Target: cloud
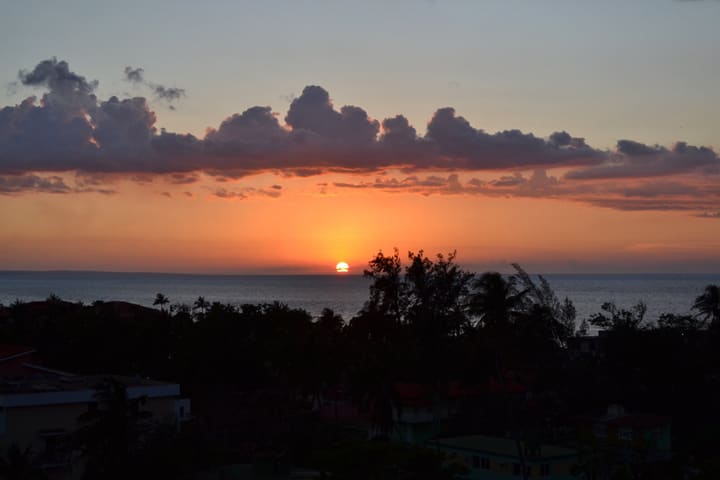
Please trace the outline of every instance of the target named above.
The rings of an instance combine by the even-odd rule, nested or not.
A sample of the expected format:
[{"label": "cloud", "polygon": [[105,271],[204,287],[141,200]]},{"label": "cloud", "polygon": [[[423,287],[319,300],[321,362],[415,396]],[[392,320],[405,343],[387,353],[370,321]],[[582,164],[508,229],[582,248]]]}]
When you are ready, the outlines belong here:
[{"label": "cloud", "polygon": [[153,85],[153,90],[156,96],[161,99],[166,101],[171,102],[175,101],[185,96],[185,90],[180,88],[172,87],[167,87],[160,85]]},{"label": "cloud", "polygon": [[181,173],[175,173],[167,176],[167,180],[172,184],[178,185],[195,183],[195,182],[199,181],[200,177],[198,175],[190,173],[191,174]]},{"label": "cloud", "polygon": [[125,80],[134,83],[144,83],[144,68],[134,68],[130,66],[126,66],[124,70]]},{"label": "cloud", "polygon": [[[144,77],[144,68],[134,68],[130,66],[126,66],[124,70],[124,80],[147,87],[152,91],[156,98],[171,103],[180,99],[185,96],[185,89],[174,87],[168,87],[155,83],[146,81]],[[174,108],[171,104],[171,108],[174,109]]]},{"label": "cloud", "polygon": [[269,187],[265,188],[245,187],[233,189],[219,188],[211,189],[213,195],[223,199],[236,199],[243,200],[252,197],[263,197],[277,198],[281,196],[282,185],[272,185]]},{"label": "cloud", "polygon": [[335,110],[327,91],[318,86],[306,86],[300,97],[293,100],[285,119],[286,123],[295,131],[300,132],[305,131],[331,141],[337,142],[343,145],[369,145],[374,143],[379,129],[379,121],[370,119],[364,110],[355,106],[343,106],[340,111]]},{"label": "cloud", "polygon": [[0,195],[16,195],[28,193],[46,193],[57,194],[80,193],[87,193],[91,192],[103,194],[114,194],[114,190],[103,188],[96,188],[85,182],[76,182],[76,186],[69,186],[63,178],[59,176],[48,176],[44,177],[32,174],[24,174],[22,175],[16,175],[0,176]]},{"label": "cloud", "polygon": [[30,71],[21,70],[18,75],[21,83],[27,86],[45,86],[49,88],[51,92],[55,92],[66,95],[75,94],[89,94],[97,87],[98,81],[89,82],[82,76],[76,74],[70,71],[68,63],[64,61],[59,61],[53,57],[53,58],[43,61],[36,65],[34,69]]},{"label": "cloud", "polygon": [[23,175],[19,176],[10,176],[0,177],[0,195],[9,195],[28,192],[57,193],[69,193],[73,190],[64,182],[62,178],[56,176],[46,177],[42,177],[35,175]]},{"label": "cloud", "polygon": [[[555,133],[547,140],[514,130],[490,134],[474,128],[451,108],[439,109],[430,121],[427,134],[420,138],[404,116],[398,115],[380,121],[373,119],[360,106],[335,107],[327,91],[318,86],[309,86],[291,103],[283,124],[269,106],[255,106],[227,118],[201,138],[188,134],[156,130],[156,114],[144,97],[97,99],[93,94],[96,84],[71,71],[67,62],[51,59],[39,63],[32,71],[19,73],[22,84],[49,88],[41,101],[31,96],[18,105],[2,108],[0,115],[0,172],[63,171],[149,173],[160,174],[204,171],[217,175],[242,176],[265,171],[276,171],[300,176],[313,175],[329,171],[348,172],[370,172],[398,166],[408,170],[456,170],[511,169],[532,166],[591,165],[603,161],[604,154],[587,146],[582,139]],[[159,87],[145,80],[143,69],[127,66],[124,77],[129,81]],[[178,99],[182,91],[163,87],[153,91],[169,100]]]},{"label": "cloud", "polygon": [[509,176],[503,176],[497,179],[491,181],[490,184],[496,187],[514,187],[525,183],[528,181],[519,173]]},{"label": "cloud", "polygon": [[598,179],[629,178],[659,177],[687,173],[696,173],[706,175],[720,175],[720,159],[715,151],[707,147],[691,146],[684,142],[678,142],[670,149],[660,146],[650,146],[628,140],[620,140],[617,144],[615,155],[609,156],[603,163],[585,168],[570,171],[566,174],[566,178],[579,180]]},{"label": "cloud", "polygon": [[[347,182],[333,182],[334,188],[359,190],[364,189],[382,190],[397,193],[408,193],[424,195],[469,195],[499,197],[559,199],[619,210],[628,211],[701,211],[716,208],[718,195],[714,184],[697,184],[678,182],[639,181],[631,185],[620,184],[616,182],[603,182],[591,184],[568,181],[548,174],[545,169],[537,169],[528,176],[519,173],[487,180],[475,177],[463,178],[457,174],[451,174],[446,177],[434,175],[423,177],[418,176],[378,178],[373,181]],[[326,184],[323,189],[327,193]]]},{"label": "cloud", "polygon": [[[157,116],[146,97],[97,99],[96,92],[98,83],[72,71],[68,63],[52,58],[18,74],[20,86],[45,90],[41,96],[29,96],[17,105],[0,108],[0,174],[14,177],[73,171],[83,178],[124,177],[137,181],[163,174],[171,184],[192,184],[204,173],[222,182],[269,171],[283,177],[307,177],[330,172],[378,176],[378,180],[337,182],[335,188],[369,188],[388,191],[411,191],[422,194],[471,194],[564,198],[617,208],[666,208],[709,210],[706,203],[718,200],[720,161],[712,148],[679,142],[669,148],[621,139],[613,151],[592,148],[583,138],[559,129],[545,138],[514,129],[491,133],[476,127],[450,107],[438,108],[430,118],[422,137],[401,113],[381,120],[372,118],[361,106],[336,106],[329,93],[319,85],[306,86],[298,97],[292,99],[284,117],[269,106],[254,106],[229,116],[202,136],[156,128]],[[184,90],[148,82],[143,68],[128,66],[124,70],[124,79],[147,88],[150,97],[173,103],[184,95]],[[230,198],[279,194],[281,189],[271,187],[254,191],[243,189],[216,190],[217,197]],[[396,178],[382,175],[388,171],[403,172]],[[29,182],[28,191],[47,187]],[[100,185],[78,184],[76,188],[96,188]]]},{"label": "cloud", "polygon": [[437,110],[428,125],[426,139],[430,141],[434,150],[454,168],[470,170],[525,168],[595,164],[603,160],[604,154],[586,145],[584,139],[572,137],[564,132],[555,133],[547,140],[516,130],[508,130],[492,134],[473,128],[465,118],[456,115],[455,109],[447,107]]}]

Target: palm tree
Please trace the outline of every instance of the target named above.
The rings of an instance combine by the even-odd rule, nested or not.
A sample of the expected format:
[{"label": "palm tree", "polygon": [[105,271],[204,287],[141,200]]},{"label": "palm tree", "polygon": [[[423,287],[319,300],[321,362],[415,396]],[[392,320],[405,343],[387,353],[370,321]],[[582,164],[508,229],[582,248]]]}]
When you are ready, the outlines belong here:
[{"label": "palm tree", "polygon": [[203,296],[199,296],[197,300],[194,302],[193,306],[193,310],[197,310],[198,309],[200,310],[203,317],[204,317],[207,309],[210,305],[210,304]]},{"label": "palm tree", "polygon": [[497,272],[485,272],[474,283],[475,292],[470,296],[470,312],[478,317],[478,326],[494,329],[506,329],[512,322],[514,317],[523,305],[523,298],[527,291],[518,291],[515,276],[507,279]]},{"label": "palm tree", "polygon": [[153,303],[153,305],[160,305],[161,311],[165,313],[165,305],[169,304],[169,299],[163,294],[158,292]]},{"label": "palm tree", "polygon": [[720,286],[712,284],[705,287],[703,294],[697,297],[693,306],[692,309],[698,311],[698,316],[703,316],[705,321],[710,320],[711,325],[720,325]]},{"label": "palm tree", "polygon": [[513,409],[504,372],[507,362],[505,358],[512,340],[512,327],[525,306],[525,296],[528,290],[518,291],[516,277],[512,276],[507,279],[497,272],[485,272],[474,283],[475,290],[470,297],[470,312],[478,317],[477,327],[489,331],[492,335],[494,347],[494,375],[501,386],[501,390],[505,397],[506,411],[506,422],[513,433],[518,457],[520,461],[522,478],[527,479],[525,451]]}]

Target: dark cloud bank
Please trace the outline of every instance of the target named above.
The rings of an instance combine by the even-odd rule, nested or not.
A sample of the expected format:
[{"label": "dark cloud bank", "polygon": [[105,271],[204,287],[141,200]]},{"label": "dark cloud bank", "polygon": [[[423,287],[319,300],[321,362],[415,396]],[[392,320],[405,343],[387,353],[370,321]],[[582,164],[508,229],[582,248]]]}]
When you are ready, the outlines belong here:
[{"label": "dark cloud bank", "polygon": [[[202,138],[156,129],[156,116],[144,97],[98,99],[95,94],[97,83],[71,71],[67,62],[49,59],[18,75],[21,85],[46,89],[41,98],[30,96],[18,105],[0,109],[0,173],[6,176],[0,186],[0,193],[6,190],[20,191],[24,181],[32,191],[62,190],[51,178],[43,179],[34,175],[38,172],[79,172],[83,175],[168,175],[174,183],[190,183],[197,179],[197,171],[229,179],[271,170],[286,175],[309,176],[326,172],[367,173],[387,170],[451,172],[499,171],[496,181],[460,184],[456,176],[420,178],[416,176],[376,183],[336,184],[337,188],[424,189],[423,194],[439,189],[446,193],[501,192],[523,195],[561,195],[570,183],[573,191],[591,188],[584,184],[622,179],[654,179],[678,175],[716,177],[720,172],[720,161],[713,149],[677,143],[671,149],[620,139],[614,152],[594,149],[582,139],[559,130],[545,139],[513,129],[490,134],[474,127],[452,108],[439,108],[431,117],[424,136],[420,136],[402,114],[380,121],[370,118],[363,108],[352,106],[334,107],[327,91],[318,86],[308,86],[291,104],[283,123],[267,106],[255,106],[225,119]],[[125,80],[148,87],[155,97],[172,103],[185,95],[184,90],[148,82],[143,69],[127,66],[124,71]],[[687,185],[657,184],[636,185],[637,192],[670,193],[681,191],[692,196],[701,191]],[[562,168],[569,170],[561,180],[546,175],[543,169]],[[522,177],[521,170],[537,170],[531,178]]]}]

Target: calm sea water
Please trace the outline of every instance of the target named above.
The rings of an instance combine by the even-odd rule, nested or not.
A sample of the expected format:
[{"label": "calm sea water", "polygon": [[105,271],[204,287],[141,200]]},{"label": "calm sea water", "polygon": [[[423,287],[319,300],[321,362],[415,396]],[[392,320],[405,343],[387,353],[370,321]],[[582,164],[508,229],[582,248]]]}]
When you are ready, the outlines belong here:
[{"label": "calm sea water", "polygon": [[[163,293],[174,303],[192,304],[201,294],[210,302],[217,301],[236,305],[280,301],[292,307],[304,308],[316,316],[327,306],[348,319],[358,312],[368,297],[369,281],[361,276],[337,275],[247,276],[165,274],[85,272],[0,272],[0,303],[8,305],[17,299],[24,301],[45,299],[53,293],[66,300],[90,303],[96,300],[120,300],[151,306],[156,294]],[[579,320],[599,311],[602,303],[611,301],[626,309],[643,300],[648,306],[648,319],[653,320],[662,313],[688,313],[696,297],[701,294],[706,285],[720,283],[720,274],[632,274],[628,275],[566,274],[553,274],[545,276],[560,298],[568,297],[575,303]]]}]

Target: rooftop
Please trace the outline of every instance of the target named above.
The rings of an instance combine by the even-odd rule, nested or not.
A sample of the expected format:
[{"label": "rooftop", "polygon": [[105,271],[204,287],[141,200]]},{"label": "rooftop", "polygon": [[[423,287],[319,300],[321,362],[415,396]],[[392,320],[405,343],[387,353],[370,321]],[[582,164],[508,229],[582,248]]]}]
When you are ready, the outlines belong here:
[{"label": "rooftop", "polygon": [[167,383],[142,378],[107,375],[76,375],[55,371],[32,365],[27,366],[39,372],[35,375],[23,377],[0,377],[0,395],[33,393],[96,390],[106,379],[111,378],[124,384],[126,388],[169,385]]},{"label": "rooftop", "polygon": [[[478,453],[482,452],[514,459],[518,458],[516,441],[514,439],[499,437],[495,437],[480,435],[470,435],[458,437],[436,439],[432,444],[436,446],[468,451],[469,452]],[[539,453],[529,454],[527,455],[530,460],[547,460],[553,458],[573,457],[577,455],[576,451],[568,448],[546,445],[541,445]]]}]

